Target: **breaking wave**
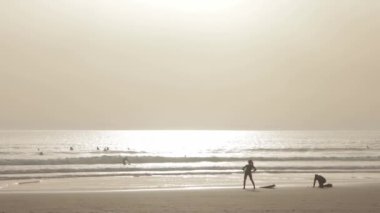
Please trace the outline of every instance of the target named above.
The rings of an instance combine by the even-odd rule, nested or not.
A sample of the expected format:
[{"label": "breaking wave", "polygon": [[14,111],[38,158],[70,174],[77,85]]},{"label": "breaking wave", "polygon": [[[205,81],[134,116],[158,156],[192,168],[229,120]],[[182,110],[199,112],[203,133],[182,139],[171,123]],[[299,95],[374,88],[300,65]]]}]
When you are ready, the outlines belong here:
[{"label": "breaking wave", "polygon": [[[247,159],[247,157],[173,157],[151,156],[112,156],[102,155],[104,156],[82,157],[65,158],[47,159],[0,159],[0,165],[60,165],[83,164],[118,164],[122,163],[126,160],[130,163],[134,164],[149,163],[176,163],[199,162],[233,162],[240,161],[245,162]],[[255,161],[334,161],[380,161],[380,156],[365,156],[361,157],[357,156],[353,157],[346,156],[342,157],[324,157],[319,157],[253,157],[252,159]]]}]

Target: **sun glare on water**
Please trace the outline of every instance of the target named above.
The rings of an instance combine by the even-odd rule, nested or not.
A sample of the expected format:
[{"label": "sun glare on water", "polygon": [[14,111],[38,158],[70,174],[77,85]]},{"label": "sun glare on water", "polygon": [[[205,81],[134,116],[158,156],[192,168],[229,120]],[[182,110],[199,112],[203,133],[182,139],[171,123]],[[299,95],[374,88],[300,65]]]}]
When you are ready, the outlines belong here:
[{"label": "sun glare on water", "polygon": [[110,138],[114,139],[113,144],[121,149],[125,150],[131,147],[135,150],[144,151],[151,153],[157,153],[164,154],[167,156],[198,156],[216,149],[224,148],[228,148],[234,140],[236,140],[241,133],[230,131],[106,131],[102,132],[102,136],[107,142]]}]

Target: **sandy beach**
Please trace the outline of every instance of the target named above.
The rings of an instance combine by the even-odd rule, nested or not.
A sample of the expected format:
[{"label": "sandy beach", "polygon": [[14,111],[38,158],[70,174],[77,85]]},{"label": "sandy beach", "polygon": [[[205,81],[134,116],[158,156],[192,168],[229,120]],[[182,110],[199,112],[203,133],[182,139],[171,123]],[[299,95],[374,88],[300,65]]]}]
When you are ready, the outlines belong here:
[{"label": "sandy beach", "polygon": [[66,191],[58,190],[46,190],[42,191],[36,190],[16,191],[12,190],[0,192],[0,212],[4,213],[13,212],[128,212],[250,212],[380,212],[380,206],[379,199],[380,195],[380,183],[356,183],[352,184],[342,185],[327,189],[312,188],[311,186],[289,186],[283,187],[279,186],[275,189],[269,189],[243,190],[237,187],[174,188],[159,189],[93,190],[70,190]]}]

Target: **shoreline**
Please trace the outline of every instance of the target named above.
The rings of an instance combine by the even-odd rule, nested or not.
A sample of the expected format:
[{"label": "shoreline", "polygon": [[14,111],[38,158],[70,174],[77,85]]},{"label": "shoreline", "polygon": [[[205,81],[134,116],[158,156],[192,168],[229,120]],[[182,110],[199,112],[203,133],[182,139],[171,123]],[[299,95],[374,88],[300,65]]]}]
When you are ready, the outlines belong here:
[{"label": "shoreline", "polygon": [[[195,175],[173,176],[142,176],[136,177],[116,176],[94,177],[59,178],[33,179],[0,180],[0,193],[16,191],[89,191],[131,191],[146,190],[188,189],[204,188],[208,189],[219,188],[242,188],[243,174],[236,174],[234,175]],[[298,174],[257,174],[253,177],[257,187],[275,184],[277,188],[281,187],[311,187],[313,183],[314,174],[306,173]],[[327,180],[327,183],[331,183],[335,186],[345,186],[365,184],[380,184],[380,173],[327,173],[323,174]],[[249,180],[247,180],[247,188],[251,187]]]}]

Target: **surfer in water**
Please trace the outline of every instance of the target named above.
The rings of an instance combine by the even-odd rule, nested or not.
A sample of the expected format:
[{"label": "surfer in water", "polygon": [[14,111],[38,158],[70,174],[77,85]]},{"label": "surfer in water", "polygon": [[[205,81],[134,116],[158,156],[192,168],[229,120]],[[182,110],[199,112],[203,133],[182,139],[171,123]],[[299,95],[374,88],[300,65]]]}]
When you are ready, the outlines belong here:
[{"label": "surfer in water", "polygon": [[128,158],[129,157],[124,157],[123,160],[123,164],[126,165],[126,164],[130,165],[131,164]]},{"label": "surfer in water", "polygon": [[243,189],[245,189],[246,181],[248,175],[252,183],[254,190],[255,188],[255,184],[252,177],[252,169],[254,173],[256,171],[256,167],[254,165],[252,160],[248,160],[248,164],[243,167],[242,169],[244,172],[244,176]]}]

